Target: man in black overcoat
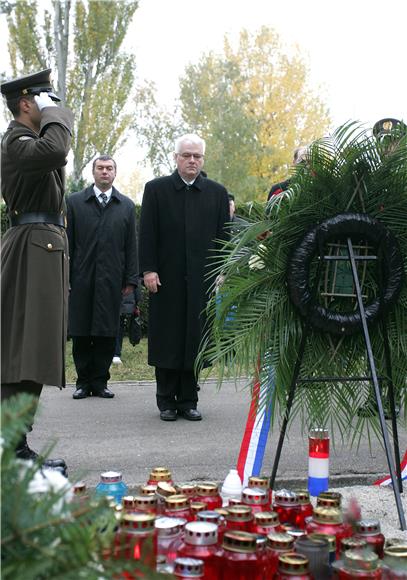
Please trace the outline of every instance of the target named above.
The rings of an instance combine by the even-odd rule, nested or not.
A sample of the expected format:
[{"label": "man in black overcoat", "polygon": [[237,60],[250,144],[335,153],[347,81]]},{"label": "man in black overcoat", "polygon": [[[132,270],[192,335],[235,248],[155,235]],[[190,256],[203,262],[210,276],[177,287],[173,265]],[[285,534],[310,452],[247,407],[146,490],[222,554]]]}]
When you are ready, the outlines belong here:
[{"label": "man in black overcoat", "polygon": [[68,197],[67,230],[70,254],[70,286],[68,332],[72,339],[72,352],[77,374],[76,390],[73,399],[82,399],[91,395],[111,399],[114,395],[106,386],[110,376],[109,369],[114,355],[115,341],[119,326],[122,296],[133,292],[138,279],[136,224],[135,206],[133,202],[114,188],[113,184],[116,174],[116,163],[109,155],[102,155],[93,161],[93,175],[95,183],[89,187]]},{"label": "man in black overcoat", "polygon": [[143,274],[145,287],[150,291],[148,337],[148,363],[155,367],[157,387],[157,403],[162,421],[174,421],[180,415],[189,420],[201,420],[201,414],[197,409],[197,379],[194,372],[194,365],[201,339],[204,322],[204,311],[213,281],[208,278],[208,259],[217,245],[215,241],[226,237],[225,223],[229,222],[229,203],[227,191],[223,186],[201,175],[204,160],[205,143],[198,135],[187,134],[176,140],[174,156],[177,168],[172,175],[155,179],[146,184],[142,205],[140,223],[140,270]]}]

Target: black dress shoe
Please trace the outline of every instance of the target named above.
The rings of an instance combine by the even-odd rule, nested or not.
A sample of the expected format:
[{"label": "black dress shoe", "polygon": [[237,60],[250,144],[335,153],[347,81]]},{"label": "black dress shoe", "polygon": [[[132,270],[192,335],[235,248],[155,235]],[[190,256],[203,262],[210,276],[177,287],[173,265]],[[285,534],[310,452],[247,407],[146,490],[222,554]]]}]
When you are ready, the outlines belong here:
[{"label": "black dress shoe", "polygon": [[76,390],[73,395],[73,399],[80,399],[87,398],[89,395],[90,394],[88,389],[86,387],[80,386],[81,387],[77,387]]},{"label": "black dress shoe", "polygon": [[168,409],[160,411],[160,419],[164,421],[176,421],[177,417],[177,413],[176,410],[171,409]]},{"label": "black dress shoe", "polygon": [[[23,441],[16,450],[16,457],[19,459],[37,461],[37,460],[41,461],[41,458],[36,452],[29,448],[28,444],[25,437]],[[67,478],[67,466],[65,460],[61,458],[62,459],[47,459],[42,462],[43,467],[56,470],[61,472]]]},{"label": "black dress shoe", "polygon": [[110,391],[107,387],[103,387],[105,388],[94,390],[92,390],[92,395],[96,397],[107,398],[112,398],[116,395],[114,393]]},{"label": "black dress shoe", "polygon": [[191,421],[198,421],[202,420],[202,416],[200,412],[196,409],[190,409],[186,410],[178,410],[178,414],[184,418]]}]

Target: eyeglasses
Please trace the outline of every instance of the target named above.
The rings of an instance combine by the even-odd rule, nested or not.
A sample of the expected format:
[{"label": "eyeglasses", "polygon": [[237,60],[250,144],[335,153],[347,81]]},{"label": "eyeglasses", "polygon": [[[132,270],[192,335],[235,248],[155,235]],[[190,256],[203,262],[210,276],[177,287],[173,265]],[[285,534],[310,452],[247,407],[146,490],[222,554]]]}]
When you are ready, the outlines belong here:
[{"label": "eyeglasses", "polygon": [[193,159],[200,160],[204,158],[204,156],[203,154],[195,153],[190,153],[184,152],[186,153],[178,154],[178,155],[182,157],[184,159],[188,159],[192,157]]}]

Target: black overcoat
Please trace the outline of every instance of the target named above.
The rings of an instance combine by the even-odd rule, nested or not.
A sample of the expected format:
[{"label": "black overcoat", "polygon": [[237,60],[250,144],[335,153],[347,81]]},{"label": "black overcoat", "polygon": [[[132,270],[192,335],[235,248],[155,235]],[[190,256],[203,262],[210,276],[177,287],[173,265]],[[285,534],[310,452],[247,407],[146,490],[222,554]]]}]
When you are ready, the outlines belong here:
[{"label": "black overcoat", "polygon": [[226,189],[220,184],[199,175],[192,185],[186,185],[176,170],[172,175],[155,179],[146,184],[142,204],[140,223],[140,271],[157,271],[162,285],[156,294],[150,294],[148,331],[149,345],[148,361],[150,365],[171,369],[192,369],[199,348],[204,322],[204,311],[213,280],[207,279],[208,269],[208,258],[213,257],[216,239],[224,239],[226,235],[225,224],[229,219],[229,202]]},{"label": "black overcoat", "polygon": [[[1,280],[2,383],[17,383],[24,380],[62,387],[65,383],[65,347],[67,324],[68,282],[68,247],[65,229],[55,225],[40,223],[14,226],[8,229],[2,238]],[[42,112],[39,134],[15,120],[11,122],[2,140],[1,151],[1,192],[10,214],[16,215],[29,212],[65,213],[64,186],[64,168],[70,147],[73,116],[68,109],[57,107],[45,107]]]},{"label": "black overcoat", "polygon": [[68,198],[67,229],[70,257],[70,286],[68,335],[73,336],[116,336],[119,324],[122,289],[129,284],[137,285],[138,275],[138,265],[135,206],[133,202],[114,188],[108,204],[104,209],[94,195],[93,185],[79,192],[71,194]]}]

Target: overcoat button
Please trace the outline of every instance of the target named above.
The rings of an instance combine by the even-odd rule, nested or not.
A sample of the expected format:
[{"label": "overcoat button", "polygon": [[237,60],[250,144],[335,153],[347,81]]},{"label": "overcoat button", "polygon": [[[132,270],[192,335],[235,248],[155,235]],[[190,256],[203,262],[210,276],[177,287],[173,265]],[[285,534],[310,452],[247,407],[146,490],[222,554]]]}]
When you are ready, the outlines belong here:
[{"label": "overcoat button", "polygon": [[50,251],[53,247],[54,246],[50,243],[49,244],[48,242],[47,247]]}]

